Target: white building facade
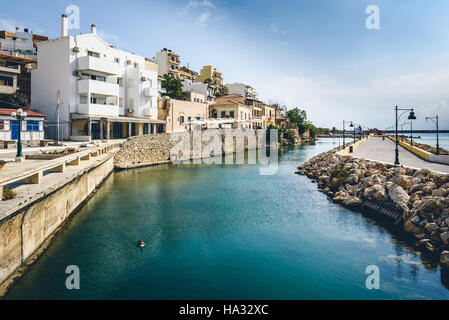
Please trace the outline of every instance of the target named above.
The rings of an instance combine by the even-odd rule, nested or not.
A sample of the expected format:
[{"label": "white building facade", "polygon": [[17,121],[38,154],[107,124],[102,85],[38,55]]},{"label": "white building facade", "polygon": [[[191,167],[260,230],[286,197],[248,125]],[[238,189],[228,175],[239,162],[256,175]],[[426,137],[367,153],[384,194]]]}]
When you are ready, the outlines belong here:
[{"label": "white building facade", "polygon": [[227,84],[225,85],[228,89],[230,94],[235,94],[244,97],[253,98],[257,98],[257,93],[254,88],[246,84],[240,83],[235,83],[231,84]]},{"label": "white building facade", "polygon": [[[146,58],[117,49],[100,38],[96,33],[96,27],[92,24],[91,33],[73,36],[68,35],[67,18],[63,15],[61,21],[61,37],[38,44],[37,69],[32,71],[31,84],[31,103],[34,109],[47,115],[47,120],[60,123],[60,134],[63,139],[86,141],[93,139],[125,138],[130,136],[160,132],[163,121],[157,120],[158,76],[157,64]],[[48,132],[54,136],[55,132]]]}]

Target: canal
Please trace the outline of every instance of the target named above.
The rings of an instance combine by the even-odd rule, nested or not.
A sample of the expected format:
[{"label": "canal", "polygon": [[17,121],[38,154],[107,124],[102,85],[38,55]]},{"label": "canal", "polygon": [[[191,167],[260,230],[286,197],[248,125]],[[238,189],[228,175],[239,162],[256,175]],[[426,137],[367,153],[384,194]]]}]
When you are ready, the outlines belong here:
[{"label": "canal", "polygon": [[[259,175],[259,165],[174,165],[139,169],[114,173],[94,196],[76,215],[43,255],[9,292],[7,299],[449,299],[447,271],[414,251],[411,245],[370,218],[350,211],[331,202],[305,177],[294,174],[298,165],[313,156],[336,146],[338,140],[320,139],[315,145],[281,148],[279,155],[279,167],[277,173],[271,176]],[[67,290],[65,285],[67,265],[77,265],[80,271],[80,290]],[[379,266],[380,273],[380,290],[368,290],[365,285],[367,275],[364,270],[371,265]],[[136,247],[137,239],[146,241],[146,247],[142,249]]]}]

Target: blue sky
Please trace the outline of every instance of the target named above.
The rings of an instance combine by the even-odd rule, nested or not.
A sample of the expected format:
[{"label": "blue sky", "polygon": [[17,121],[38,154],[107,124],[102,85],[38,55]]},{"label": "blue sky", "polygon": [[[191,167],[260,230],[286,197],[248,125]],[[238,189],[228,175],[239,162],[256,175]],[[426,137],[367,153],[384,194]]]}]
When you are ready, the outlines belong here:
[{"label": "blue sky", "polygon": [[[331,0],[261,1],[251,0],[233,1],[229,0],[103,1],[46,0],[34,1],[16,0],[3,4],[0,14],[0,29],[11,29],[15,26],[28,27],[35,33],[58,37],[60,30],[60,16],[70,4],[80,7],[80,30],[71,30],[72,34],[88,32],[90,25],[94,23],[105,40],[113,43],[119,48],[152,58],[156,51],[165,47],[173,50],[181,55],[181,63],[198,71],[204,65],[212,64],[223,73],[225,82],[244,82],[255,87],[263,100],[280,102],[292,107],[297,106],[306,110],[311,121],[320,126],[341,126],[342,119],[351,120],[366,126],[384,128],[393,124],[393,105],[416,108],[417,119],[415,127],[425,129],[433,127],[424,121],[426,116],[440,114],[442,128],[449,129],[449,21],[449,1],[443,0],[424,1],[420,0]],[[368,30],[365,26],[365,8],[369,5],[379,6],[380,30]]]}]

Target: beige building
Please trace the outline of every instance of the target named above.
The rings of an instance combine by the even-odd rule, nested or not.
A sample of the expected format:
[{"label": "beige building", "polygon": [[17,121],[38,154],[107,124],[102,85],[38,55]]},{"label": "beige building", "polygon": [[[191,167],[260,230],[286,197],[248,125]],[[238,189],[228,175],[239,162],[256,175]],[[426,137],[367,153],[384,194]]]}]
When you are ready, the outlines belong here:
[{"label": "beige building", "polygon": [[235,95],[228,95],[216,99],[216,102],[210,106],[210,114],[211,118],[216,119],[225,120],[234,119],[234,123],[231,127],[238,128],[252,128],[252,107],[245,104],[245,98]]},{"label": "beige building", "polygon": [[207,78],[212,80],[212,84],[216,86],[222,86],[223,82],[222,73],[216,70],[213,66],[209,65],[207,66],[203,66],[203,67],[200,72],[200,76],[199,74],[195,79],[196,81],[201,82],[205,82]]},{"label": "beige building", "polygon": [[268,127],[270,124],[274,126],[276,125],[275,117],[276,115],[276,111],[275,107],[269,105],[263,104],[262,107],[262,117],[264,124],[264,128],[268,128]]},{"label": "beige building", "polygon": [[160,120],[166,120],[166,133],[174,132],[178,132],[196,129],[198,129],[198,125],[193,125],[187,124],[189,120],[193,121],[197,120],[202,122],[208,118],[208,104],[204,102],[196,102],[166,98],[159,99],[158,108],[158,116]]},{"label": "beige building", "polygon": [[164,76],[162,75],[167,74],[173,77],[180,79],[181,77],[180,68],[181,70],[180,61],[180,56],[171,50],[164,48],[164,49],[156,53],[155,61],[158,65],[158,71],[159,75]]},{"label": "beige building", "polygon": [[182,81],[187,80],[193,81],[198,75],[198,72],[192,70],[184,66],[179,69],[180,73],[180,78]]}]

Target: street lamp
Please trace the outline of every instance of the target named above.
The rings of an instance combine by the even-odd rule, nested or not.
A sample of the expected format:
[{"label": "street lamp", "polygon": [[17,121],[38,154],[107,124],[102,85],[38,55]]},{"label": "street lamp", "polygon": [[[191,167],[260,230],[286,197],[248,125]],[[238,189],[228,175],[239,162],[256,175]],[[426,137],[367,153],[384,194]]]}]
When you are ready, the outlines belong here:
[{"label": "street lamp", "polygon": [[436,147],[436,154],[438,155],[440,154],[439,145],[439,116],[437,115],[434,117],[426,117],[426,123],[429,120],[433,121],[436,125],[437,142]]},{"label": "street lamp", "polygon": [[[398,166],[400,165],[399,158],[399,150],[398,131],[398,122],[402,115],[406,114],[405,113],[410,111],[408,118],[410,120],[416,120],[416,115],[415,117],[414,109],[411,108],[401,109],[396,106],[395,109],[396,120],[395,125],[395,165]],[[398,116],[398,111],[405,111],[399,115]]]},{"label": "street lamp", "polygon": [[18,130],[18,139],[17,148],[16,161],[18,162],[22,161],[23,158],[22,149],[21,132],[22,128],[22,122],[25,118],[27,115],[26,111],[25,113],[20,107],[18,110],[17,108],[17,113],[15,112],[11,112],[11,115],[12,117],[17,119],[19,123]]},{"label": "street lamp", "polygon": [[345,146],[345,131],[346,123],[349,123],[350,121],[350,126],[348,127],[353,127],[353,122],[351,121],[343,120],[343,146]]}]

